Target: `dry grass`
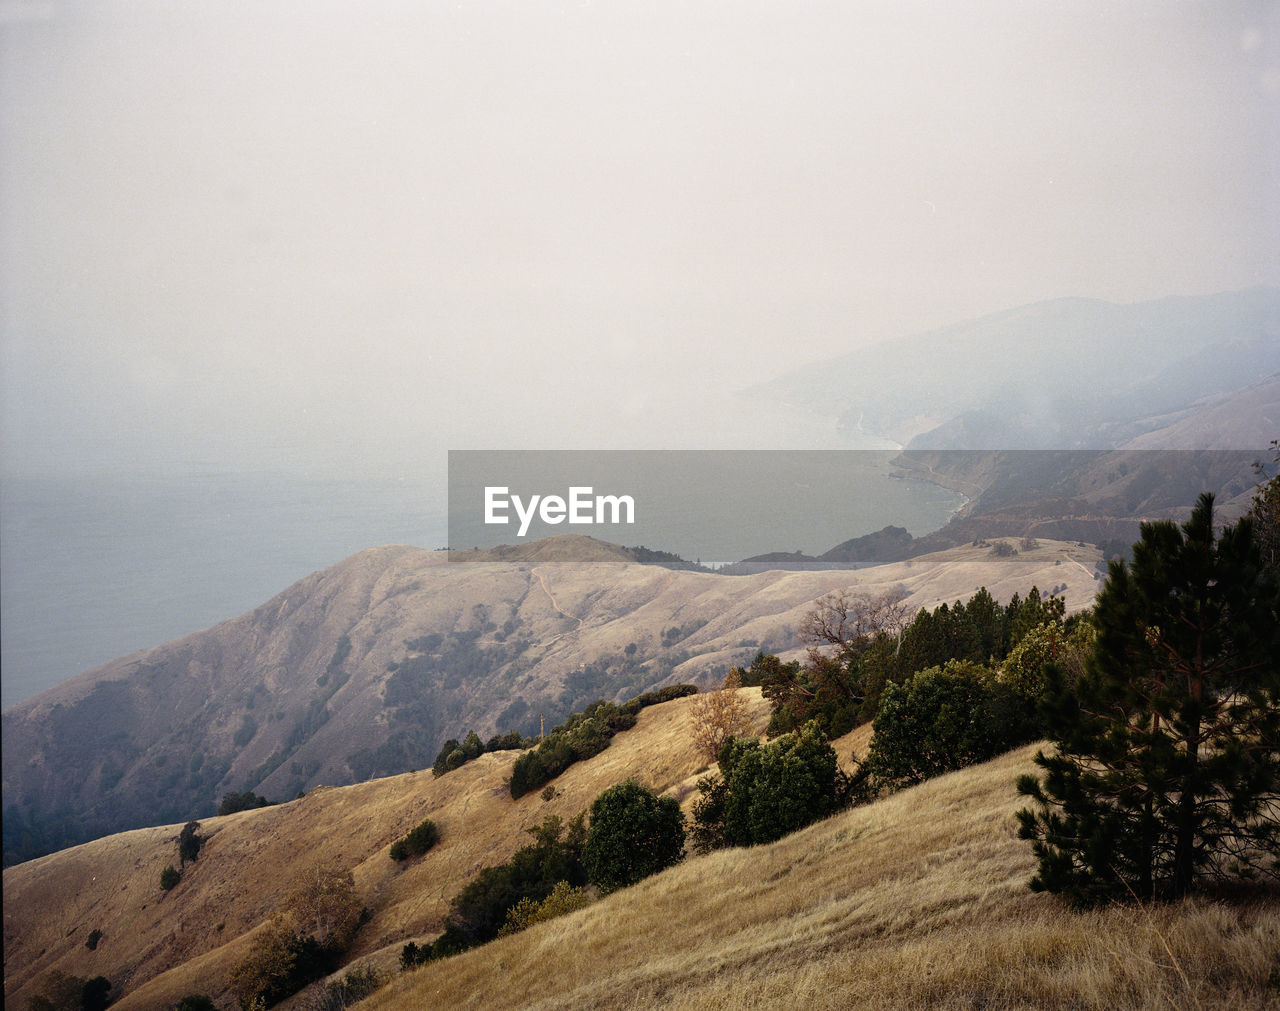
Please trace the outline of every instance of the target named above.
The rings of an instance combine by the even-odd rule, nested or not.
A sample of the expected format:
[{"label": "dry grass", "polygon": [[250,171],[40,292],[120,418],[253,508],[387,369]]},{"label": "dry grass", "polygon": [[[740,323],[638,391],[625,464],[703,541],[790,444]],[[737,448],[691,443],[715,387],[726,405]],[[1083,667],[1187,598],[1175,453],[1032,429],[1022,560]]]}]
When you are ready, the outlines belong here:
[{"label": "dry grass", "polygon": [[[608,750],[554,780],[559,795],[547,803],[534,793],[513,802],[503,786],[515,753],[487,755],[436,781],[428,771],[313,793],[292,804],[203,821],[208,843],[177,889],[159,892],[159,871],[175,857],[179,825],[125,833],[4,871],[5,1002],[22,1007],[50,968],[82,976],[104,975],[127,990],[119,1008],[164,1008],[192,991],[225,997],[225,975],[288,891],[292,869],[315,856],[350,867],[372,918],[358,933],[352,958],[397,977],[364,1008],[915,1007],[1280,1007],[1280,899],[1273,893],[1229,906],[1201,900],[1169,907],[1108,909],[1080,917],[1025,887],[1034,865],[1029,848],[1014,837],[1015,777],[1030,768],[1033,746],[831,819],[770,846],[700,857],[573,914],[448,961],[396,975],[400,947],[435,936],[453,896],[481,867],[506,860],[547,813],[572,817],[608,786],[631,776],[691,807],[704,762],[693,749],[688,698],[642,711],[636,728],[618,736]],[[441,843],[423,858],[400,868],[386,856],[390,844],[427,816],[442,828]],[[865,726],[835,743],[842,763],[868,749],[870,730]],[[746,689],[756,730],[762,729],[769,709],[757,689]],[[95,926],[106,933],[96,951],[87,951],[83,940]]]},{"label": "dry grass", "polygon": [[728,851],[693,860],[578,913],[451,960],[404,975],[365,1004],[371,1010],[414,1007],[594,1008],[861,1007],[1253,1007],[1280,1004],[1275,974],[1280,954],[1280,907],[1275,896],[1230,908],[1202,900],[1171,907],[1110,909],[1082,916],[1069,913],[1056,899],[1032,895],[1025,886],[1034,866],[1029,848],[1015,838],[1013,778],[1029,766],[1032,747],[830,819],[769,847]]},{"label": "dry grass", "polygon": [[[690,697],[640,711],[637,727],[615,737],[610,748],[589,762],[576,764],[554,782],[559,795],[546,803],[535,793],[512,802],[504,784],[516,752],[488,754],[437,780],[428,770],[341,788],[317,790],[290,804],[201,821],[206,844],[175,890],[162,894],[158,881],[164,865],[176,862],[177,825],[120,834],[4,870],[5,1000],[21,1007],[51,968],[85,977],[103,975],[127,991],[117,1008],[164,1008],[189,992],[222,993],[227,970],[245,954],[251,933],[283,902],[294,869],[317,857],[353,869],[357,889],[373,917],[357,934],[352,957],[394,973],[405,941],[430,939],[439,932],[453,896],[482,867],[502,862],[529,840],[524,831],[554,812],[567,820],[586,808],[602,790],[630,776],[659,791],[684,792],[691,804],[696,771],[703,765],[692,744]],[[441,842],[423,858],[400,867],[388,858],[389,845],[429,816],[441,829]],[[747,689],[755,731],[763,730],[769,709],[757,689]],[[94,927],[106,934],[96,950],[85,949],[84,940]]]}]

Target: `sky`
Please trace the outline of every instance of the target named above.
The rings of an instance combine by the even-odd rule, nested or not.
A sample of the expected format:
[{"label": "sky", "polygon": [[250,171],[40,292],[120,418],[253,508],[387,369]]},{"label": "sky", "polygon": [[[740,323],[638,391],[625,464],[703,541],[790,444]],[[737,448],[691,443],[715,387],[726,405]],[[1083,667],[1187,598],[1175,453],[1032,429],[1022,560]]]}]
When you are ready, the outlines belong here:
[{"label": "sky", "polygon": [[807,363],[1012,306],[1071,295],[1127,302],[1280,283],[1280,217],[1275,213],[1280,152],[1280,6],[1270,2],[656,2],[324,2],[320,0],[0,1],[0,445],[5,473],[280,469],[315,474],[441,467],[446,448],[711,448],[749,442],[753,412],[724,395]]}]

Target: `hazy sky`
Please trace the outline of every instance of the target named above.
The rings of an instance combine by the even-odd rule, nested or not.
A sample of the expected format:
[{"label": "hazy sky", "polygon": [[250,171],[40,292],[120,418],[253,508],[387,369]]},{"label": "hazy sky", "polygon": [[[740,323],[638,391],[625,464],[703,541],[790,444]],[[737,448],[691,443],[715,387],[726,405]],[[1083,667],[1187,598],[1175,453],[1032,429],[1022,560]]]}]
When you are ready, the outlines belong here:
[{"label": "hazy sky", "polygon": [[0,298],[3,332],[3,452],[8,469],[282,467],[305,470],[412,467],[451,448],[704,445],[740,421],[719,407],[718,393],[887,338],[1042,299],[1076,294],[1126,301],[1279,283],[1280,6],[1272,2],[612,2],[406,3],[251,0],[0,2]]}]

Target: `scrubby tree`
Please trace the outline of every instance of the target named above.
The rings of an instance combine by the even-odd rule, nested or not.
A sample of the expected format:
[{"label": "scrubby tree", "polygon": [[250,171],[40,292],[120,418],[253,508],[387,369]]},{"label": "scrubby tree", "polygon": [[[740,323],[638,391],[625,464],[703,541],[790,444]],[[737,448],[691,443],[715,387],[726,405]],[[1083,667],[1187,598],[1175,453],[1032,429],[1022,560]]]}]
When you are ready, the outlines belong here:
[{"label": "scrubby tree", "polygon": [[562,880],[577,887],[587,883],[581,856],[587,832],[581,815],[565,825],[559,816],[549,814],[539,826],[528,830],[535,842],[518,850],[507,863],[482,869],[454,898],[444,935],[433,944],[423,960],[453,953],[494,938],[505,921],[509,910],[525,897],[542,902]]},{"label": "scrubby tree", "polygon": [[285,901],[285,910],[295,923],[299,934],[312,937],[321,948],[329,952],[341,951],[349,944],[359,924],[362,905],[354,887],[354,877],[350,870],[333,865],[314,863],[304,868],[298,875]]},{"label": "scrubby tree", "polygon": [[730,738],[743,736],[751,730],[747,703],[741,692],[742,671],[734,666],[726,675],[720,688],[699,695],[692,704],[692,735],[695,748],[708,762],[714,761],[724,743]]},{"label": "scrubby tree", "polygon": [[181,881],[181,874],[171,863],[162,870],[160,878],[160,886],[163,891],[168,891],[175,887]]},{"label": "scrubby tree", "polygon": [[1114,560],[1095,607],[1096,647],[1074,690],[1059,674],[1052,677],[1046,711],[1055,752],[1036,756],[1045,777],[1023,776],[1018,787],[1035,805],[1020,812],[1020,836],[1031,841],[1040,864],[1031,888],[1063,893],[1080,905],[1120,896],[1182,896],[1201,878],[1256,873],[1280,874],[1280,597],[1275,570],[1265,564],[1247,518],[1215,535],[1212,496],[1205,494],[1181,528],[1170,521],[1144,524],[1130,564]]},{"label": "scrubby tree", "polygon": [[671,797],[660,797],[631,779],[603,792],[591,805],[589,828],[583,853],[583,861],[589,880],[607,892],[630,885],[672,865],[681,859],[685,840],[684,816],[677,801]]},{"label": "scrubby tree", "polygon": [[178,849],[180,860],[180,867],[185,867],[185,863],[196,861],[205,838],[199,834],[200,825],[199,821],[190,821],[183,827],[178,840]]},{"label": "scrubby tree", "polygon": [[254,934],[247,955],[232,968],[228,976],[229,987],[242,1008],[247,1011],[257,1003],[261,1006],[268,1006],[277,1002],[292,991],[287,987],[297,960],[294,926],[284,917],[278,914]]}]

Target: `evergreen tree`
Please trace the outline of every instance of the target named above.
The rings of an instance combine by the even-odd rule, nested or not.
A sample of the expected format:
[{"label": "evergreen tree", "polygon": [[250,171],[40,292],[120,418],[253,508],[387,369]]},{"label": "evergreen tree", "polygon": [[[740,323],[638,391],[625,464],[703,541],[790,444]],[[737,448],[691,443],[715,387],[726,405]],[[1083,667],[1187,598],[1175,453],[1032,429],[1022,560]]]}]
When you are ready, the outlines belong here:
[{"label": "evergreen tree", "polygon": [[1019,814],[1021,837],[1031,840],[1040,863],[1031,888],[1064,893],[1081,906],[1124,894],[1177,897],[1187,893],[1199,878],[1263,872],[1280,875],[1280,595],[1274,571],[1264,565],[1247,518],[1214,537],[1212,496],[1205,494],[1181,528],[1169,521],[1144,525],[1130,565],[1114,560],[1095,609],[1096,646],[1074,691],[1058,670],[1051,673],[1046,717],[1057,753],[1036,758],[1046,777],[1022,776],[1018,789],[1036,803]]}]

